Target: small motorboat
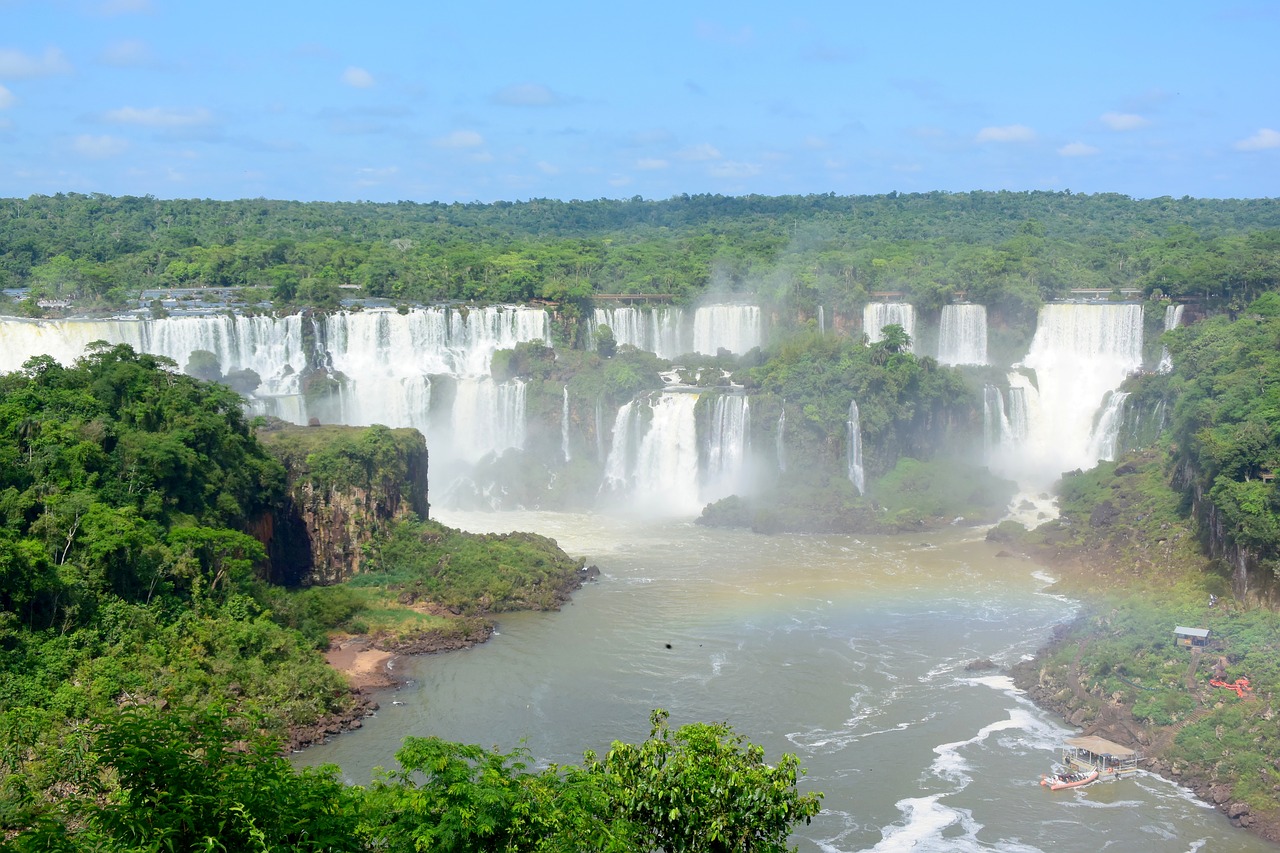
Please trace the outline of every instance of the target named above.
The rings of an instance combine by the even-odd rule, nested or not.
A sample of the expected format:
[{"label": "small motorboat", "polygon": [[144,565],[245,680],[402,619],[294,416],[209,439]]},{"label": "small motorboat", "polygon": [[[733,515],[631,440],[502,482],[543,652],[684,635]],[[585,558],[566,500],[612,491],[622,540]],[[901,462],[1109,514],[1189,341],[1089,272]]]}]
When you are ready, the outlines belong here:
[{"label": "small motorboat", "polygon": [[1041,777],[1040,784],[1055,791],[1070,788],[1082,787],[1097,781],[1099,773],[1096,769],[1087,772],[1061,773]]}]

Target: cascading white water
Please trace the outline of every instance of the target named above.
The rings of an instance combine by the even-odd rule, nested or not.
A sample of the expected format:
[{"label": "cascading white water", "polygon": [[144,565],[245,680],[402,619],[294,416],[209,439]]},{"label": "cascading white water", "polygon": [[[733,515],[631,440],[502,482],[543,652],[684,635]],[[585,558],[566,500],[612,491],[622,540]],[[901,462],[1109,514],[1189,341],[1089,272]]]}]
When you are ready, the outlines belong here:
[{"label": "cascading white water", "polygon": [[[1063,471],[1092,467],[1099,459],[1090,444],[1095,414],[1100,409],[1108,392],[1115,391],[1130,373],[1140,368],[1142,353],[1142,307],[1135,304],[1050,304],[1041,309],[1037,329],[1023,366],[1035,372],[1035,384],[1019,371],[1010,374],[1011,391],[1019,387],[1026,403],[1026,438],[1003,447],[992,465],[1033,491],[1048,487]],[[1011,392],[1009,418],[1013,421],[1013,400]]]},{"label": "cascading white water", "polygon": [[859,410],[855,400],[851,400],[847,425],[848,432],[847,443],[847,456],[848,476],[860,495],[865,494],[865,476],[863,464],[863,452]]},{"label": "cascading white water", "polygon": [[700,496],[702,502],[711,502],[733,494],[739,494],[745,485],[746,464],[750,450],[750,405],[746,395],[725,395],[715,397],[710,415],[709,432],[706,443],[704,484]]},{"label": "cascading white water", "polygon": [[605,444],[605,433],[603,427],[603,407],[601,398],[597,397],[595,404],[595,432],[597,456],[597,461],[603,465],[607,460],[607,450]]},{"label": "cascading white water", "polygon": [[686,331],[685,316],[682,309],[666,306],[652,307],[621,306],[608,308],[595,308],[593,317],[595,325],[608,325],[619,345],[630,345],[669,360],[691,351],[692,341]]},{"label": "cascading white water", "polygon": [[631,345],[670,360],[690,352],[714,355],[722,348],[736,354],[743,353],[762,343],[762,317],[759,305],[709,305],[695,309],[691,321],[685,310],[673,307],[629,306],[595,309],[593,319],[595,326],[608,325],[617,343]]},{"label": "cascading white water", "polygon": [[941,314],[938,348],[938,363],[949,365],[984,365],[988,363],[987,350],[987,314],[985,305],[975,304],[950,304],[943,307]]},{"label": "cascading white water", "polygon": [[563,390],[561,421],[561,444],[562,454],[565,462],[571,461],[571,456],[569,436],[570,406],[568,385],[564,385]]},{"label": "cascading white water", "polygon": [[[458,380],[458,392],[447,422],[453,423],[459,457],[469,460],[524,443],[524,388],[517,383],[496,384],[488,376],[494,351],[526,341],[550,342],[546,311],[524,307],[488,306],[480,309],[426,308],[405,312],[376,309],[311,318],[317,353],[305,351],[303,317],[297,314],[280,318],[215,315],[178,317],[40,321],[0,317],[0,373],[15,370],[32,355],[48,354],[64,364],[76,360],[92,340],[131,344],[138,351],[167,356],[184,368],[195,350],[213,352],[223,373],[252,369],[263,381],[255,393],[258,409],[301,424],[316,416],[320,421],[359,425],[381,423],[393,427],[413,426],[428,434],[432,396],[430,375],[451,376]],[[345,381],[331,392],[301,394],[300,377],[317,366],[341,373]]]},{"label": "cascading white water", "polygon": [[820,335],[825,335],[825,319],[823,306],[817,306],[817,324]]},{"label": "cascading white water", "polygon": [[633,429],[633,421],[637,408],[635,401],[630,401],[620,407],[615,417],[612,433],[611,447],[605,462],[604,479],[601,491],[622,492],[630,489],[636,449],[635,442],[632,437]]},{"label": "cascading white water", "polygon": [[762,315],[758,305],[708,305],[697,308],[694,315],[693,351],[714,356],[721,348],[735,354],[741,354],[762,344]]},{"label": "cascading white water", "polygon": [[902,327],[912,340],[912,351],[914,351],[915,329],[915,320],[914,307],[908,303],[888,303],[872,302],[863,307],[863,329],[871,344],[883,339],[882,329],[886,326],[895,324]]},{"label": "cascading white water", "polygon": [[452,427],[453,449],[458,458],[474,463],[493,451],[499,453],[510,448],[523,449],[525,437],[525,383],[518,380],[497,384],[491,377],[470,377],[459,380],[452,413]]},{"label": "cascading white water", "polygon": [[777,464],[780,472],[785,473],[787,469],[787,464],[785,448],[785,432],[786,422],[785,401],[784,399],[782,409],[780,412],[776,429],[776,452]]},{"label": "cascading white water", "polygon": [[[701,509],[698,484],[698,450],[695,411],[698,394],[667,392],[648,400],[630,402],[621,407],[615,422],[613,440],[606,466],[604,490],[627,494],[629,507],[655,514],[676,515],[696,515]],[[640,407],[649,408],[647,425],[642,423]]]},{"label": "cascading white water", "polygon": [[82,356],[88,343],[102,340],[112,344],[128,344],[137,351],[171,358],[181,370],[189,363],[192,352],[202,350],[214,354],[223,373],[251,369],[263,380],[258,393],[266,397],[297,394],[298,373],[306,366],[300,314],[284,317],[209,315],[159,319],[139,318],[40,320],[0,317],[0,373],[17,371],[26,360],[35,355],[49,355],[66,366]]},{"label": "cascading white water", "polygon": [[[1164,317],[1164,332],[1180,327],[1185,306],[1179,304],[1167,306]],[[1162,352],[1157,370],[1161,373],[1169,373],[1172,369],[1172,362],[1171,355],[1167,347],[1162,347]]]},{"label": "cascading white water", "polygon": [[1120,427],[1123,421],[1123,414],[1125,402],[1129,396],[1129,392],[1113,391],[1107,396],[1106,401],[1100,413],[1089,442],[1089,454],[1100,460],[1110,461],[1115,459]]}]

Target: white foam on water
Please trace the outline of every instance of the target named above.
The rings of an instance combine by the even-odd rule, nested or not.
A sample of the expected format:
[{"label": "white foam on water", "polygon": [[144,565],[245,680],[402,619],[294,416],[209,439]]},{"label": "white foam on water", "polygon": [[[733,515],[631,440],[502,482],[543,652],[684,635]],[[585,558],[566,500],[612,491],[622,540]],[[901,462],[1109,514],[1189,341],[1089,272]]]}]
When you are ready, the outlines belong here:
[{"label": "white foam on water", "polygon": [[[1039,848],[1012,841],[1001,840],[994,842],[980,841],[976,835],[984,826],[975,820],[969,810],[949,807],[942,802],[946,794],[937,794],[929,797],[902,799],[896,804],[903,815],[902,821],[882,829],[882,840],[873,847],[867,848],[866,853],[973,853],[977,851],[999,851],[1003,853],[1043,853]],[[839,849],[826,845],[825,850]]]}]

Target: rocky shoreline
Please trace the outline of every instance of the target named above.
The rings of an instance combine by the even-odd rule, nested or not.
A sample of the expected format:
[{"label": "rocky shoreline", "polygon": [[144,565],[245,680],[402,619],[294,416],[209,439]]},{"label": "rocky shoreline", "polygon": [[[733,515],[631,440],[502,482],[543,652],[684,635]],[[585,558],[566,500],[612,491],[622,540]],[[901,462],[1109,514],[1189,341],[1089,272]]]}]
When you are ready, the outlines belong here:
[{"label": "rocky shoreline", "polygon": [[1045,665],[1053,653],[1070,644],[1080,644],[1082,650],[1090,641],[1083,616],[1072,622],[1055,626],[1051,640],[1032,659],[1015,664],[1010,670],[1012,681],[1038,706],[1058,716],[1069,725],[1080,728],[1083,736],[1096,735],[1141,752],[1145,757],[1141,767],[1189,790],[1201,800],[1224,814],[1233,824],[1271,843],[1280,844],[1280,812],[1255,812],[1248,804],[1233,799],[1229,786],[1190,774],[1164,758],[1164,753],[1182,726],[1146,726],[1133,717],[1131,706],[1124,704],[1118,695],[1108,697],[1091,693],[1079,677],[1079,652],[1064,677]]}]

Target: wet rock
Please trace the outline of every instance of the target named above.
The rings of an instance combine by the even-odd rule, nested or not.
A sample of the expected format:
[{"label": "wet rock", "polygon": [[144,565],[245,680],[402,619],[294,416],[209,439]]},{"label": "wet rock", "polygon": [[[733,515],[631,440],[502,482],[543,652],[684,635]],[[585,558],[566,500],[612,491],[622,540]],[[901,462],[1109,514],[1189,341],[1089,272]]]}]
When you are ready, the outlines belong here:
[{"label": "wet rock", "polygon": [[1249,814],[1250,809],[1247,804],[1240,802],[1235,802],[1227,806],[1225,811],[1228,817],[1234,820],[1238,819]]},{"label": "wet rock", "polygon": [[965,665],[965,670],[971,672],[992,670],[998,667],[991,659],[984,658],[971,661]]}]

